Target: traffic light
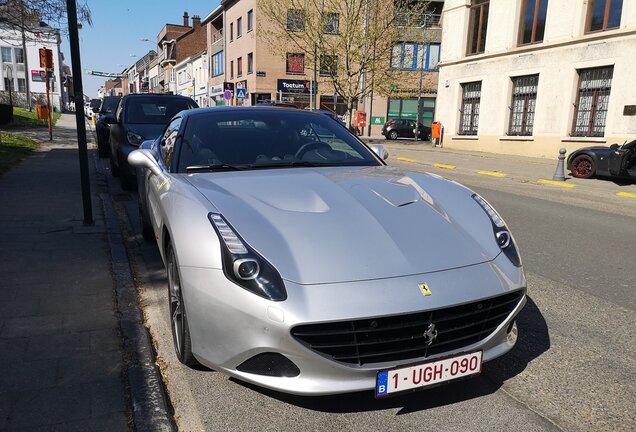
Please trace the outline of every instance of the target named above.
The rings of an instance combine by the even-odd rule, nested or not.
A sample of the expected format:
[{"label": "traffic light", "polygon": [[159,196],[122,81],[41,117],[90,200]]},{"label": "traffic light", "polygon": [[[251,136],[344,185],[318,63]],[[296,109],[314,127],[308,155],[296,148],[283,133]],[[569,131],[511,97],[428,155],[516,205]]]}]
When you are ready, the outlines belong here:
[{"label": "traffic light", "polygon": [[50,68],[50,69],[54,68],[53,55],[53,51],[49,49],[44,48],[40,48],[39,51],[39,55],[40,67],[46,69]]}]

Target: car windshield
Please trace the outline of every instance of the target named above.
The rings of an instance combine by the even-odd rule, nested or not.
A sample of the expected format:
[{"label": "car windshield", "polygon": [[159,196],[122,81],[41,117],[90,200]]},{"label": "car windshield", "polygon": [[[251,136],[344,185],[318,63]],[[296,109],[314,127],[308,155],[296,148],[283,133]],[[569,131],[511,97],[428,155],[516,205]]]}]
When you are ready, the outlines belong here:
[{"label": "car windshield", "polygon": [[98,108],[99,108],[100,104],[101,104],[101,100],[97,99],[99,100],[91,100],[89,105],[91,109]]},{"label": "car windshield", "polygon": [[373,166],[381,164],[373,154],[344,128],[326,116],[291,110],[267,109],[237,109],[218,111],[212,110],[189,117],[183,137],[178,162],[178,172],[189,172],[209,170],[266,169],[305,166]]},{"label": "car windshield", "polygon": [[110,113],[114,113],[118,105],[120,98],[118,97],[105,97],[104,100],[101,105],[100,112],[104,114]]},{"label": "car windshield", "polygon": [[167,98],[157,97],[132,97],[126,103],[125,122],[129,124],[167,124],[174,115],[181,111],[196,107],[193,101],[185,98],[179,98],[171,97]]}]

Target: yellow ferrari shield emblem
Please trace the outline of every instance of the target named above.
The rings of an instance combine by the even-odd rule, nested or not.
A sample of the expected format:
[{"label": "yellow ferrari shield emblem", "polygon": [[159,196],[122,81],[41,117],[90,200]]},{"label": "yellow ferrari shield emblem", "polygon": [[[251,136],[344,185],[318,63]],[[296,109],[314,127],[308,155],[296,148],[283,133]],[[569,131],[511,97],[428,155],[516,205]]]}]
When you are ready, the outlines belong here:
[{"label": "yellow ferrari shield emblem", "polygon": [[430,296],[432,293],[427,284],[426,283],[422,283],[418,285],[421,291],[424,296]]}]

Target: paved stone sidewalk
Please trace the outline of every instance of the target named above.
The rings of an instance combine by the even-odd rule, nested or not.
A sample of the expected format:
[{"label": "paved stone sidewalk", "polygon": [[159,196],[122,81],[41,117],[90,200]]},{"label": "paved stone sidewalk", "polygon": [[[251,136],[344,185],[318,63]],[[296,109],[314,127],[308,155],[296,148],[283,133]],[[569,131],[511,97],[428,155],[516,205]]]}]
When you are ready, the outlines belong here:
[{"label": "paved stone sidewalk", "polygon": [[0,178],[0,332],[0,430],[57,431],[81,431],[100,430],[125,431],[130,429],[123,373],[124,367],[110,260],[110,254],[101,206],[94,181],[94,163],[90,162],[94,226],[83,227],[83,211],[74,115],[63,115],[54,131],[55,141],[48,144],[48,131],[44,129],[26,133],[46,142],[41,149]]}]

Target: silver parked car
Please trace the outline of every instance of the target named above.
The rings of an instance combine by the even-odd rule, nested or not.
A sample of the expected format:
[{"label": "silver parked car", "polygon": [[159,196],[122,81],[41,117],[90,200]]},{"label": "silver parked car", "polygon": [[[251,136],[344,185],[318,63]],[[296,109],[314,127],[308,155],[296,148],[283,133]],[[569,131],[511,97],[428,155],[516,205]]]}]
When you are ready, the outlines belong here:
[{"label": "silver parked car", "polygon": [[526,281],[515,242],[502,218],[484,199],[467,188],[433,174],[415,173],[384,165],[388,155],[381,145],[370,149],[327,116],[298,110],[266,107],[222,107],[184,111],[172,119],[162,136],[130,154],[128,162],[139,168],[140,207],[146,238],[155,238],[168,271],[168,288],[175,353],[186,366],[200,363],[244,381],[293,394],[321,395],[374,389],[377,398],[481,373],[482,364],[509,351],[518,339],[515,318],[526,302]]}]

